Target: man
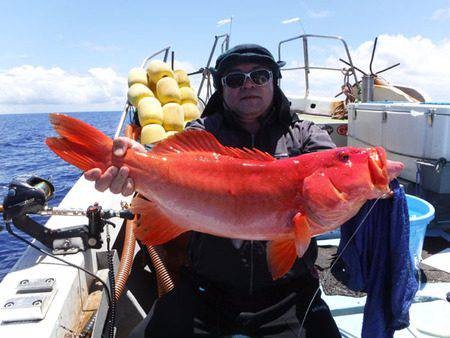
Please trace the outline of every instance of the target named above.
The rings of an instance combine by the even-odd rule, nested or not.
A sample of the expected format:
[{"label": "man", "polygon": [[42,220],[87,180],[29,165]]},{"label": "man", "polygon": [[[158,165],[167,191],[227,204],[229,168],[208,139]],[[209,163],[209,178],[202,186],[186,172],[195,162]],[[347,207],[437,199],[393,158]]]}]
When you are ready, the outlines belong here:
[{"label": "man", "polygon": [[[135,337],[147,335],[152,337],[191,336],[193,332],[219,336],[239,333],[254,336],[297,336],[302,327],[308,337],[341,337],[327,305],[320,299],[319,283],[314,263],[317,256],[317,246],[314,239],[303,257],[297,260],[291,270],[279,280],[273,281],[267,265],[265,241],[233,240],[200,233],[192,233],[189,248],[190,266],[183,271],[181,281],[173,291],[156,301],[148,317],[133,333]],[[290,104],[278,85],[281,75],[280,68],[284,63],[277,63],[267,49],[257,45],[246,44],[237,46],[220,55],[212,72],[216,91],[206,106],[201,119],[192,122],[186,128],[206,130],[211,133],[225,146],[255,148],[269,153],[277,158],[281,158],[335,147],[328,134],[310,122],[299,120],[296,114],[290,111]],[[103,191],[108,188],[115,193],[131,194],[134,189],[132,180],[128,178],[128,168],[109,168],[102,176],[97,168],[85,173],[87,179],[96,181],[96,188]],[[115,155],[123,155],[128,147],[145,152],[144,147],[127,139],[115,139]]]}]

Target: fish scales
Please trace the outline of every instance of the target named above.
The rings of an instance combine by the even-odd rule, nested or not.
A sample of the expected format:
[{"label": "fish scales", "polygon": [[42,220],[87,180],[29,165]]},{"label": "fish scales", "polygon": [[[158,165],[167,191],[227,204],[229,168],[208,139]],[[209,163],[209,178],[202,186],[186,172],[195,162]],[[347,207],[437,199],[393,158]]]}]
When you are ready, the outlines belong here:
[{"label": "fish scales", "polygon": [[[180,225],[199,231],[206,231],[202,224],[216,223],[216,227],[221,227],[217,231],[232,238],[269,239],[278,234],[282,237],[289,229],[295,205],[299,199],[300,189],[294,184],[298,181],[294,163],[287,161],[245,161],[220,155],[191,152],[181,156],[177,154],[161,156],[149,154],[146,158],[138,155],[136,160],[129,159],[130,175],[136,182],[136,187],[145,197],[151,197],[153,202],[164,208],[173,220],[180,220]],[[272,227],[261,227],[261,219],[265,219]],[[150,173],[143,175],[140,168],[149,168]],[[186,219],[195,221],[187,223]],[[144,164],[144,160],[149,162]]]},{"label": "fish scales", "polygon": [[47,138],[46,144],[63,159],[83,170],[98,168],[104,171],[112,165],[118,167],[127,166],[135,183],[136,191],[141,194],[132,201],[132,210],[142,216],[135,230],[137,238],[147,245],[155,245],[164,243],[187,231],[193,230],[223,237],[250,240],[268,240],[267,253],[268,265],[274,279],[281,277],[290,269],[297,256],[301,257],[309,245],[311,237],[336,228],[355,215],[367,200],[389,195],[389,180],[398,176],[404,166],[400,162],[388,161],[383,148],[338,148],[276,161],[272,156],[257,150],[224,147],[210,133],[203,131],[187,131],[175,135],[155,146],[151,152],[139,153],[130,148],[124,157],[115,157],[112,150],[113,142],[104,134],[83,122],[61,114],[50,114],[50,120],[60,137]]}]

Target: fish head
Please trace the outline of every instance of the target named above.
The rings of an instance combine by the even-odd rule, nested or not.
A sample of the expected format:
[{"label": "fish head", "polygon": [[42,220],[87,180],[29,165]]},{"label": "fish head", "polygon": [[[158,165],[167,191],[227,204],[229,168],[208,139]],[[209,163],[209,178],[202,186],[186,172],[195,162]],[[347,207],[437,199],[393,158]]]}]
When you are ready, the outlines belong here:
[{"label": "fish head", "polygon": [[400,162],[387,161],[385,151],[382,147],[364,148],[345,147],[334,149],[329,155],[324,172],[334,187],[345,199],[349,200],[353,198],[362,198],[371,199],[380,197],[390,192],[389,182],[399,174],[403,166]]}]

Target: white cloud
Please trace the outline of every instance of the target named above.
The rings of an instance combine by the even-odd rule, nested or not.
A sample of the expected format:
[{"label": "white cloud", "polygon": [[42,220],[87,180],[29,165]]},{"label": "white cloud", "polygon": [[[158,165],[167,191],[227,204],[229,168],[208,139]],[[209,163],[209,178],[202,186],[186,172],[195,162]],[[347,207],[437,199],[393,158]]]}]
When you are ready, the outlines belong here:
[{"label": "white cloud", "polygon": [[450,20],[450,8],[441,8],[434,11],[431,17],[431,20],[436,21],[443,21]]},{"label": "white cloud", "polygon": [[300,21],[300,18],[298,17],[293,17],[295,18],[287,19],[280,22],[283,24],[288,24],[298,22]]},{"label": "white cloud", "polygon": [[224,25],[228,24],[232,22],[232,18],[226,18],[228,19],[223,19],[218,21],[217,23],[217,27],[220,27]]},{"label": "white cloud", "polygon": [[[381,35],[379,38],[373,68],[375,72],[394,64],[400,61],[400,66],[379,75],[392,84],[409,86],[420,89],[429,95],[434,101],[450,101],[450,53],[450,40],[435,42],[427,38],[417,36],[408,38],[403,35]],[[323,71],[315,71],[310,76],[310,84],[311,92],[315,95],[333,95],[339,92],[343,77],[334,73]],[[304,71],[288,71],[283,73],[283,88],[289,95],[304,95]],[[355,66],[369,73],[369,65],[373,45],[373,41],[367,41],[350,51]],[[339,54],[332,50],[322,66],[336,66],[336,60],[344,55],[343,51]],[[296,66],[293,61],[288,67]],[[314,60],[310,61],[314,65]],[[344,66],[341,62],[340,67]]]},{"label": "white cloud", "polygon": [[[82,73],[68,72],[59,67],[47,68],[30,65],[25,65],[8,69],[0,69],[0,113],[42,112],[61,111],[117,110],[121,110],[126,102],[127,78],[119,74],[113,69],[108,67],[104,68],[100,67],[92,68]],[[199,69],[190,62],[175,60],[175,69],[183,69],[189,73]],[[201,74],[191,78],[191,83],[194,88],[198,88],[201,78]]]},{"label": "white cloud", "polygon": [[125,77],[120,76],[112,68],[93,68],[84,73],[80,74],[67,72],[59,67],[47,68],[29,65],[25,65],[0,72],[0,112],[16,113],[26,111],[30,112],[39,111],[47,112],[55,110],[68,110],[75,111],[93,107],[90,109],[103,110],[120,110],[125,101],[127,81]]}]

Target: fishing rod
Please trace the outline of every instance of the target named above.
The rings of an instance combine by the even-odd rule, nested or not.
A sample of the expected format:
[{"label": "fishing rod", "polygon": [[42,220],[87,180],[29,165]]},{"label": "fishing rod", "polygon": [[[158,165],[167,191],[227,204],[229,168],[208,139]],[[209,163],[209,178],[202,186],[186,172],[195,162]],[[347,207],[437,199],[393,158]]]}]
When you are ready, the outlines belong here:
[{"label": "fishing rod", "polygon": [[[25,181],[13,180],[9,185],[7,194],[0,208],[8,233],[42,253],[80,270],[91,276],[102,284],[106,291],[109,308],[109,312],[106,330],[109,337],[115,337],[115,314],[116,310],[115,287],[113,257],[110,245],[109,225],[115,226],[109,219],[115,217],[131,220],[135,217],[126,205],[121,205],[122,209],[117,210],[111,209],[103,209],[97,202],[86,209],[80,209],[49,207],[47,203],[52,199],[55,190],[51,182],[36,176],[32,176]],[[59,257],[60,255],[73,254],[90,249],[100,249],[103,244],[102,233],[106,228],[106,238],[109,286],[100,278],[93,273],[80,266],[74,264]],[[50,229],[32,219],[29,215],[48,216],[84,216],[88,218],[88,223],[59,229]],[[47,252],[12,230],[11,224],[40,242],[53,252]]]}]

